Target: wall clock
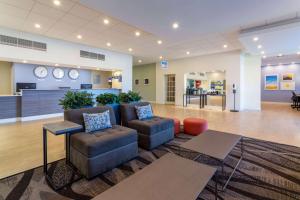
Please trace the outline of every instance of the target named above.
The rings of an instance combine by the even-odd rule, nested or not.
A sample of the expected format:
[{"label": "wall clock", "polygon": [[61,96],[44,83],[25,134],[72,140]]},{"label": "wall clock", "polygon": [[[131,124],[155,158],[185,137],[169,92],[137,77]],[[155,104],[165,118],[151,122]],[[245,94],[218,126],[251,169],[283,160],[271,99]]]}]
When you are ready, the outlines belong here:
[{"label": "wall clock", "polygon": [[80,75],[78,70],[74,69],[70,69],[68,74],[70,79],[71,79],[75,80],[79,78],[79,74]]},{"label": "wall clock", "polygon": [[62,79],[63,78],[65,74],[63,69],[61,68],[56,68],[53,70],[53,74],[54,78],[58,79]]},{"label": "wall clock", "polygon": [[43,78],[47,77],[48,73],[48,69],[44,66],[36,66],[38,67],[34,68],[34,75],[38,78]]}]

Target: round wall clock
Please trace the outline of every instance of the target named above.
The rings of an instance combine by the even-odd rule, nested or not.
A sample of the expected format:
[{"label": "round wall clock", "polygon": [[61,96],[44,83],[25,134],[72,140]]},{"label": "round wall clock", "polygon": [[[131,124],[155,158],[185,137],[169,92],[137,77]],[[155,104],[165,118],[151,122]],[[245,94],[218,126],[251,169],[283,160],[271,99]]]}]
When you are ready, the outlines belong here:
[{"label": "round wall clock", "polygon": [[79,75],[79,71],[75,69],[70,69],[68,75],[70,76],[68,77],[74,80],[78,79],[80,74]]},{"label": "round wall clock", "polygon": [[61,68],[56,68],[53,70],[53,74],[54,78],[58,79],[62,79],[63,78],[65,74],[63,69]]},{"label": "round wall clock", "polygon": [[47,77],[48,73],[48,69],[44,66],[36,66],[38,67],[34,68],[34,75],[38,78],[43,78]]}]

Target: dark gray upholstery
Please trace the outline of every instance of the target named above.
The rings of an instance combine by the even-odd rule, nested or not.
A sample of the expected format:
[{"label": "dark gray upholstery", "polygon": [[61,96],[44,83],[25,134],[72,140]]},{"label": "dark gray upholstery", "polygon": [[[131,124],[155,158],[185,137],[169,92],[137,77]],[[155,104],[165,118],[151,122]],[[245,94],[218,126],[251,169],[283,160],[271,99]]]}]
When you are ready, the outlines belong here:
[{"label": "dark gray upholstery", "polygon": [[88,134],[84,132],[73,134],[70,142],[73,148],[78,150],[79,151],[84,155],[87,157],[93,157],[98,155],[126,145],[130,143],[138,141],[137,140],[137,135],[135,130],[124,127],[117,125],[113,125],[113,127],[111,128],[98,131],[92,134]]},{"label": "dark gray upholstery", "polygon": [[65,111],[65,120],[71,121],[79,124],[84,125],[82,113],[99,113],[108,110],[110,111],[110,117],[112,128],[102,130],[91,133],[85,133],[84,129],[77,133],[72,134],[70,138],[70,159],[73,165],[77,167],[86,178],[91,178],[115,167],[137,156],[138,150],[137,131],[129,128],[117,125],[116,124],[114,113],[111,107],[103,106],[90,108],[78,109]]},{"label": "dark gray upholstery", "polygon": [[122,125],[126,126],[133,129],[137,130],[138,134],[138,138],[139,146],[146,149],[152,149],[164,143],[165,143],[174,138],[174,121],[171,119],[155,116],[152,118],[142,120],[138,120],[138,118],[135,110],[135,106],[141,106],[148,105],[148,102],[138,102],[140,103],[121,104],[121,113]]}]

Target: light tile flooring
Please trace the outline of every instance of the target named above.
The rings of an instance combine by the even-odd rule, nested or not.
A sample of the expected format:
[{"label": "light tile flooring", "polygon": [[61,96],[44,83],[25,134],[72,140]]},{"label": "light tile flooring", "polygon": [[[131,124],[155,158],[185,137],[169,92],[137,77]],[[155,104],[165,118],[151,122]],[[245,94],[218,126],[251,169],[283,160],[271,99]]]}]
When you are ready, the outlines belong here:
[{"label": "light tile flooring", "polygon": [[[199,117],[208,120],[210,129],[228,132],[241,134],[245,136],[257,138],[296,146],[300,146],[300,112],[293,110],[286,104],[262,104],[262,112],[242,112],[236,113],[186,108],[178,107],[170,105],[163,105],[153,104],[154,114],[169,117],[175,117],[181,120],[187,117]],[[23,171],[29,169],[42,165],[42,124],[49,122],[53,122],[62,120],[62,118],[53,118],[55,119],[39,120],[37,121],[0,125],[0,179]],[[64,157],[64,140],[63,136],[54,136],[48,133],[48,156],[49,162],[60,159]]]}]

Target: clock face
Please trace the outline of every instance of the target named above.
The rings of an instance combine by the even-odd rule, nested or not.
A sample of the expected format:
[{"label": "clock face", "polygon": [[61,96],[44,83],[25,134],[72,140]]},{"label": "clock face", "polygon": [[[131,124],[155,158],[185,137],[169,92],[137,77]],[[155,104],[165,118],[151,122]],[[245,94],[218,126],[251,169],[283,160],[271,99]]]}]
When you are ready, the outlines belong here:
[{"label": "clock face", "polygon": [[69,70],[69,73],[68,74],[70,78],[74,80],[78,79],[79,75],[80,75],[78,70],[74,69]]},{"label": "clock face", "polygon": [[64,75],[64,70],[60,68],[56,68],[53,70],[53,74],[54,78],[58,79],[62,79],[63,78],[65,74]]},{"label": "clock face", "polygon": [[38,78],[43,78],[47,77],[48,73],[48,71],[46,67],[44,66],[37,66],[34,70],[34,75]]}]

